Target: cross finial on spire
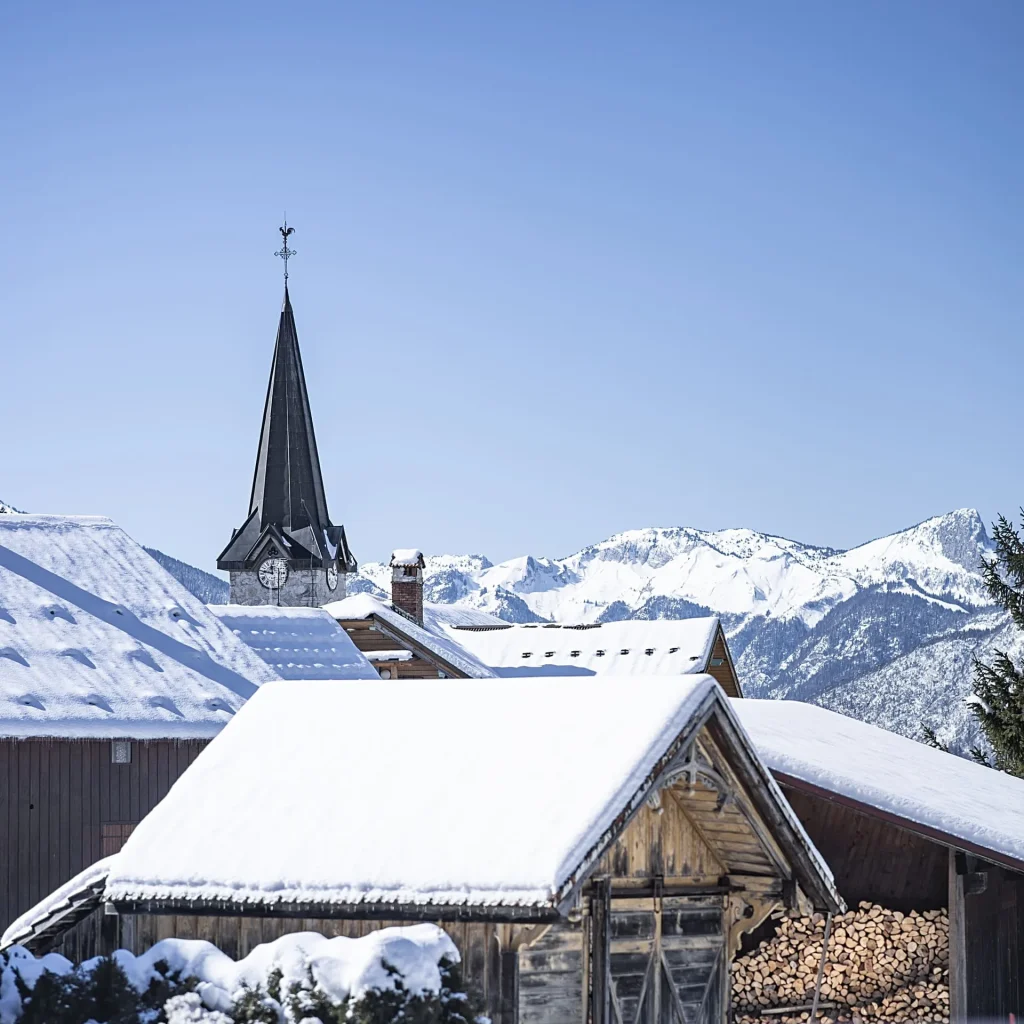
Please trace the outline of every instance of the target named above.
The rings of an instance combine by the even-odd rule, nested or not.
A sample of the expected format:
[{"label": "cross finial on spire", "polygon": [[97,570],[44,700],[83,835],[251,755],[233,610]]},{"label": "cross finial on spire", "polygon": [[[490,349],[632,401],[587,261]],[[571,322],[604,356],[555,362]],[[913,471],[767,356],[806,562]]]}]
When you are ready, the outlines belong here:
[{"label": "cross finial on spire", "polygon": [[287,225],[286,216],[284,223],[279,229],[282,236],[282,247],[279,251],[275,252],[276,256],[281,257],[284,261],[284,278],[286,283],[288,279],[288,261],[290,257],[296,255],[296,251],[289,248],[288,243],[288,237],[293,233],[295,229]]}]

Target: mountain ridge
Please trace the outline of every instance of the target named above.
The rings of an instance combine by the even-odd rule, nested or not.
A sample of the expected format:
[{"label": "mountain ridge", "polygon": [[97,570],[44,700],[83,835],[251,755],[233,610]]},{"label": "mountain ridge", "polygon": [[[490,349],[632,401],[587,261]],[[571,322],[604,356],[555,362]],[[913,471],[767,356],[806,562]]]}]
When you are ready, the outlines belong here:
[{"label": "mountain ridge", "polygon": [[[805,700],[919,739],[926,724],[953,750],[965,751],[980,738],[966,703],[972,692],[974,658],[990,661],[996,649],[1024,654],[1024,644],[1001,609],[993,605],[979,570],[994,546],[976,509],[957,509],[848,549],[819,546],[745,528],[710,531],[680,526],[625,530],[561,558],[524,555],[494,564],[483,554],[427,555],[424,599],[437,613],[470,619],[483,613],[511,622],[557,622],[571,624],[716,615],[722,620],[746,696]],[[149,547],[145,550],[204,602],[226,603],[229,588],[225,580]],[[382,562],[368,562],[348,579],[349,593],[366,592],[388,599],[391,570]],[[16,510],[0,502],[0,512]]]},{"label": "mountain ridge", "polygon": [[[977,729],[963,702],[971,695],[973,656],[988,658],[996,646],[1017,644],[1004,613],[993,607],[980,572],[982,559],[992,552],[992,543],[976,509],[957,509],[845,550],[814,545],[743,528],[707,532],[689,527],[648,527],[619,533],[560,559],[526,555],[493,564],[484,555],[426,556],[425,600],[488,613],[512,622],[547,621],[574,623],[719,614],[728,637],[747,696],[789,697],[868,716],[869,721],[919,739],[926,724],[955,749],[964,750],[978,740]],[[350,587],[386,596],[390,570],[381,562],[363,564]],[[887,699],[871,698],[869,687],[880,686]]]}]

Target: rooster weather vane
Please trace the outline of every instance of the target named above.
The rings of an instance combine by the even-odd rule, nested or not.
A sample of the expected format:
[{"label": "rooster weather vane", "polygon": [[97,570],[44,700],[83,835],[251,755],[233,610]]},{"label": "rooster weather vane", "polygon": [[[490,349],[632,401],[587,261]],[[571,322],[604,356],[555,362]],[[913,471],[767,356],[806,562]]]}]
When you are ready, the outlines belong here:
[{"label": "rooster weather vane", "polygon": [[288,280],[288,261],[290,257],[296,255],[296,251],[289,248],[288,243],[288,237],[293,233],[295,229],[287,225],[287,220],[285,216],[284,224],[279,229],[282,236],[282,248],[274,254],[284,260],[284,278],[286,283]]}]

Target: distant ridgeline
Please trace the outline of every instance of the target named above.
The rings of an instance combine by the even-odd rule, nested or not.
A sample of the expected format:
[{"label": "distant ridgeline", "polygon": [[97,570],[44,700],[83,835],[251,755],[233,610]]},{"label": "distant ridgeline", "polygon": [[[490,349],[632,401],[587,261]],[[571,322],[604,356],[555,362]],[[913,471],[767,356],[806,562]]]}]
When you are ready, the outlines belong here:
[{"label": "distant ridgeline", "polygon": [[[481,555],[427,557],[424,597],[428,602],[487,612],[511,622],[583,623],[719,615],[722,620],[746,695],[803,699],[919,739],[925,723],[956,749],[965,750],[977,735],[964,701],[971,694],[973,656],[990,660],[993,648],[1012,649],[1017,641],[1005,615],[991,604],[978,568],[993,547],[977,511],[966,509],[952,512],[847,551],[817,547],[744,529],[710,532],[681,527],[627,531],[561,559],[526,556],[495,565]],[[367,563],[349,588],[386,592],[388,568],[381,563]]]},{"label": "distant ridgeline", "polygon": [[[992,606],[978,568],[993,546],[976,511],[958,510],[846,551],[817,547],[743,529],[712,532],[685,528],[644,529],[619,534],[560,560],[525,556],[495,565],[482,555],[427,556],[423,596],[428,603],[490,614],[514,623],[544,622],[583,623],[720,615],[746,695],[780,697],[811,702],[919,739],[924,725],[932,726],[942,741],[963,752],[977,739],[976,727],[963,701],[971,695],[973,658],[991,661],[995,648],[1016,652],[1020,644],[1004,612]],[[227,603],[227,581],[149,547],[148,553],[203,603]],[[366,563],[350,578],[349,593],[368,592],[384,600],[390,589],[390,569],[384,563]],[[18,510],[0,501],[0,512]]]}]

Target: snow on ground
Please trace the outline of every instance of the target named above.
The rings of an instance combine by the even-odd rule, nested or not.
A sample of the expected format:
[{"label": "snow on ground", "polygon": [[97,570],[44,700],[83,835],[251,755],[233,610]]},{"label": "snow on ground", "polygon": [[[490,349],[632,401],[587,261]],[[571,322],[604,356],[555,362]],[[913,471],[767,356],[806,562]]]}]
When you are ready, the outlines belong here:
[{"label": "snow on ground", "polygon": [[[282,990],[306,980],[308,967],[314,980],[329,998],[339,1003],[349,997],[358,999],[371,989],[393,989],[396,977],[385,969],[384,962],[397,969],[406,988],[413,994],[437,993],[441,986],[440,962],[444,959],[457,963],[460,957],[454,944],[444,931],[432,924],[380,929],[361,938],[329,937],[310,932],[288,934],[254,948],[245,959],[235,961],[209,942],[200,940],[164,939],[139,956],[118,949],[113,955],[136,990],[143,993],[153,979],[160,977],[154,965],[165,962],[169,973],[198,979],[197,993],[207,1007],[228,1012],[243,986],[266,988],[268,977],[276,968],[282,972]],[[6,951],[10,961],[0,977],[0,1024],[14,1024],[20,1003],[14,981],[15,973],[32,989],[43,971],[66,975],[74,966],[58,953],[37,958],[20,946]],[[86,972],[99,961],[93,960],[81,965]]]},{"label": "snow on ground", "polygon": [[1024,781],[823,708],[799,701],[736,699],[731,704],[765,762],[772,769],[885,812],[1024,863]]},{"label": "snow on ground", "polygon": [[210,605],[209,610],[237,636],[260,656],[282,679],[376,679],[378,674],[333,617],[322,608],[228,605]]},{"label": "snow on ground", "polygon": [[719,622],[716,617],[677,620],[628,620],[578,628],[547,625],[521,624],[489,629],[468,629],[448,625],[448,633],[454,640],[496,671],[499,676],[576,675],[677,675],[706,671]]},{"label": "snow on ground", "polygon": [[471,678],[490,678],[496,674],[470,652],[457,643],[442,629],[430,629],[419,625],[410,618],[368,594],[354,594],[341,600],[325,605],[324,609],[338,621],[365,619],[375,616],[421,646],[433,652],[450,665]]},{"label": "snow on ground", "polygon": [[129,737],[213,737],[261,683],[277,678],[275,673],[122,530],[106,518],[5,514],[0,517],[0,736]]},{"label": "snow on ground", "polygon": [[[708,676],[646,678],[643,699],[622,716],[623,701],[636,690],[635,677],[600,677],[480,681],[280,682],[263,686],[134,831],[111,867],[105,899],[225,899],[248,902],[553,905],[557,893],[717,684]],[[252,807],[267,807],[274,841],[267,840],[268,816],[251,813]],[[530,752],[524,757],[494,756],[510,749]],[[456,735],[458,742],[433,740]]]}]

